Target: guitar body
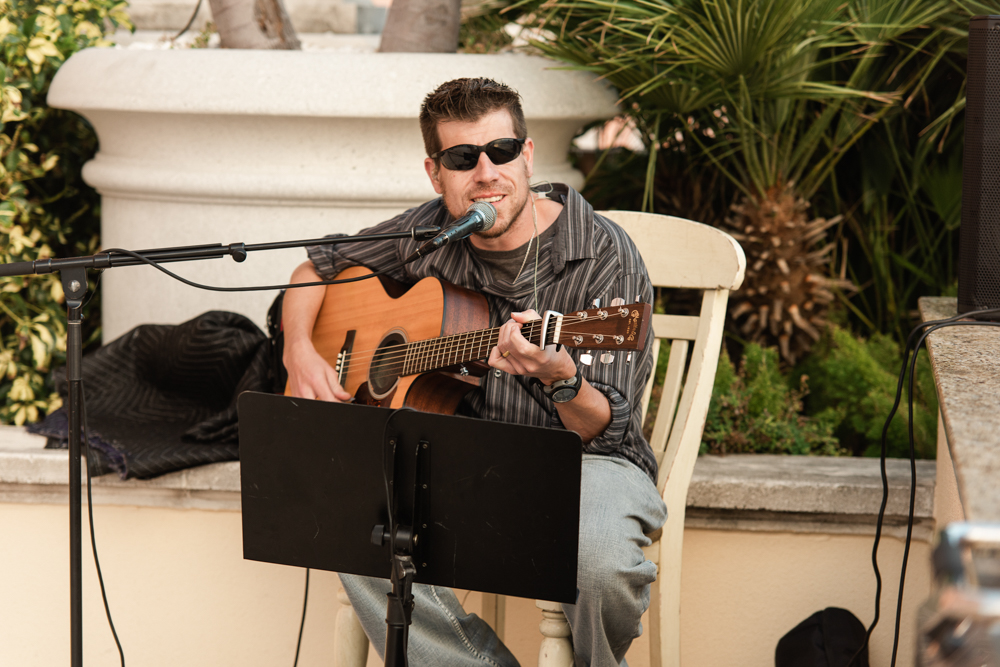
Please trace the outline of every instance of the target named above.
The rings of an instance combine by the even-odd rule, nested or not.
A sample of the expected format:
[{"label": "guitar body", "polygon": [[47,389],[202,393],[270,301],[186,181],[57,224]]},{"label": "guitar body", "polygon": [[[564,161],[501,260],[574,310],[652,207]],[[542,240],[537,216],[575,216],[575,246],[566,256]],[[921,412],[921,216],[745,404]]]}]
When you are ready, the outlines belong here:
[{"label": "guitar body", "polygon": [[[408,407],[427,412],[453,414],[464,396],[478,381],[472,376],[484,374],[489,368],[484,362],[498,342],[500,327],[490,329],[487,300],[481,295],[434,278],[426,278],[408,288],[388,279],[370,280],[328,286],[311,336],[318,353],[336,370],[342,386],[358,403],[391,408]],[[540,347],[559,344],[579,349],[610,350],[640,350],[647,336],[652,307],[648,304],[638,303],[627,305],[615,298],[610,306],[562,314],[548,310],[538,319],[524,323],[520,331],[526,340]],[[338,274],[337,279],[360,277],[370,272],[365,267],[352,267]]]},{"label": "guitar body", "polygon": [[[328,286],[312,335],[313,342],[318,352],[332,366],[340,371],[342,387],[355,397],[356,403],[395,408],[408,407],[427,412],[453,414],[462,398],[478,382],[474,379],[440,371],[416,375],[388,376],[370,373],[372,359],[394,354],[393,348],[404,343],[453,335],[489,327],[489,313],[485,297],[434,278],[425,278],[409,288],[389,279],[371,280]],[[339,279],[369,274],[365,267],[351,267],[338,274]]]}]

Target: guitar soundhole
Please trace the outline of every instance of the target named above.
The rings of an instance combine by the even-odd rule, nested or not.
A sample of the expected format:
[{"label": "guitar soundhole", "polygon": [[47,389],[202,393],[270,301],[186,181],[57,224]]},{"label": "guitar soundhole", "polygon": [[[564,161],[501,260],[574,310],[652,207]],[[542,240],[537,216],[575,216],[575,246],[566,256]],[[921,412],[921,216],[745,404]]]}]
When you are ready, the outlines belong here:
[{"label": "guitar soundhole", "polygon": [[394,388],[399,377],[402,373],[405,358],[404,345],[406,341],[401,333],[395,331],[388,334],[380,343],[373,357],[369,371],[368,386],[373,398],[381,399],[388,395]]}]

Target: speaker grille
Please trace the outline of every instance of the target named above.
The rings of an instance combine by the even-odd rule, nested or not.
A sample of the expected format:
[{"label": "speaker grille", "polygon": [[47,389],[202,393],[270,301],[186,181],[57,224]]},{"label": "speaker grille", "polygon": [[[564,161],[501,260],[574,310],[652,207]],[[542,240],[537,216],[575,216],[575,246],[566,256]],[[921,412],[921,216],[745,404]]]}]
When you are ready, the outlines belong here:
[{"label": "speaker grille", "polygon": [[967,104],[965,114],[965,146],[963,160],[962,216],[960,234],[958,271],[959,285],[959,312],[990,308],[1000,308],[1000,16],[980,16],[970,20],[967,74]]}]

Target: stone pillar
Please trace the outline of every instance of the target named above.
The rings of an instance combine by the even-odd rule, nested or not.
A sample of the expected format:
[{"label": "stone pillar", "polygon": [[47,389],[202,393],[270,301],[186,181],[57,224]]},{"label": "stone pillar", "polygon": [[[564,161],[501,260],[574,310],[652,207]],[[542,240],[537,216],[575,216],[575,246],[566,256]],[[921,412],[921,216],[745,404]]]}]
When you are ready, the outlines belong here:
[{"label": "stone pillar", "polygon": [[[582,178],[566,161],[572,136],[587,122],[616,114],[615,93],[585,73],[553,70],[551,60],[519,55],[413,54],[356,54],[204,49],[149,51],[89,49],[72,56],[55,77],[48,98],[53,107],[75,110],[93,123],[101,143],[98,155],[84,167],[84,179],[102,195],[102,245],[107,248],[139,249],[196,244],[244,242],[248,244],[317,237],[333,232],[353,233],[435,196],[423,168],[424,153],[417,117],[422,98],[440,83],[460,76],[488,76],[509,84],[521,93],[530,135],[536,140],[535,178],[580,186]],[[213,308],[241,312],[262,326],[274,292],[227,294],[197,290],[170,279],[148,266],[108,270],[102,280],[104,336],[107,342],[141,323],[178,323]],[[227,259],[167,265],[189,279],[214,285],[282,284],[305,257],[303,250],[255,252],[241,265]]]}]

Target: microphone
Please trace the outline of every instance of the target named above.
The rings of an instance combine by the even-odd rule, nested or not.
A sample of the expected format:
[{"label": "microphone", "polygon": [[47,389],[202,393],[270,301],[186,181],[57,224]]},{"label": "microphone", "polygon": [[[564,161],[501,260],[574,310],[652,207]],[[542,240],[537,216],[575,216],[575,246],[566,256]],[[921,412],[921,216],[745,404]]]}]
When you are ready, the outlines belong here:
[{"label": "microphone", "polygon": [[457,220],[454,225],[431,240],[422,245],[420,249],[413,253],[405,260],[404,264],[415,260],[448,244],[454,240],[461,240],[476,232],[486,230],[492,227],[496,220],[496,209],[491,203],[477,202],[471,205],[463,216]]}]

